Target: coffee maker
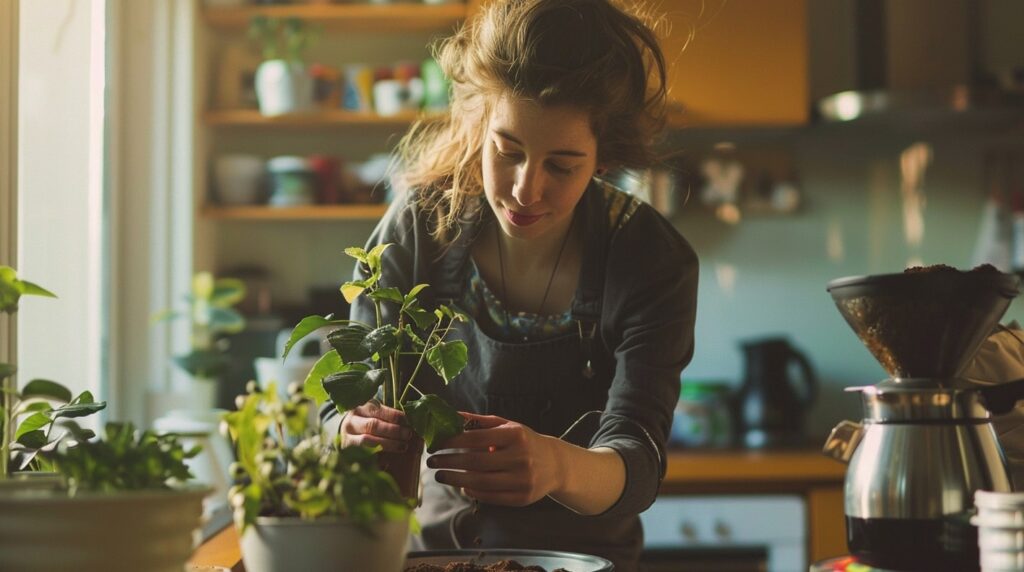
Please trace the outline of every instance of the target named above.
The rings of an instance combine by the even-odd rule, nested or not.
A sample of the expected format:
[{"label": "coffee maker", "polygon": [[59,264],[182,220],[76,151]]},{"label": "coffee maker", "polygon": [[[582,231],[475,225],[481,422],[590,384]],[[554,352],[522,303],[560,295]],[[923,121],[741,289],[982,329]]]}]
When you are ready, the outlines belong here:
[{"label": "coffee maker", "polygon": [[966,273],[942,266],[902,273],[844,278],[831,281],[827,287],[840,313],[890,377],[874,385],[846,389],[861,394],[864,411],[863,423],[842,422],[834,429],[824,447],[825,453],[848,463],[844,493],[848,548],[858,561],[879,568],[904,571],[970,571],[980,569],[976,530],[969,522],[976,490],[1010,492],[1012,483],[989,416],[1008,413],[1024,395],[1024,380],[993,386],[979,386],[959,377],[1019,291],[1019,278],[985,266]]}]

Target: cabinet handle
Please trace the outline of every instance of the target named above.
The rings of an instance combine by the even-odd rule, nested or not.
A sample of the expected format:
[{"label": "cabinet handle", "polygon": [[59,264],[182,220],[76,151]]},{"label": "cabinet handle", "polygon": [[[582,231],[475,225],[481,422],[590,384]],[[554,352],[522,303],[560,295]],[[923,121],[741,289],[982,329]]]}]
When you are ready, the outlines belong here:
[{"label": "cabinet handle", "polygon": [[692,523],[688,521],[684,521],[680,527],[680,533],[684,540],[689,541],[695,541],[698,535],[696,527]]},{"label": "cabinet handle", "polygon": [[714,531],[717,537],[722,540],[729,540],[732,535],[731,527],[723,521],[716,521],[714,527]]}]

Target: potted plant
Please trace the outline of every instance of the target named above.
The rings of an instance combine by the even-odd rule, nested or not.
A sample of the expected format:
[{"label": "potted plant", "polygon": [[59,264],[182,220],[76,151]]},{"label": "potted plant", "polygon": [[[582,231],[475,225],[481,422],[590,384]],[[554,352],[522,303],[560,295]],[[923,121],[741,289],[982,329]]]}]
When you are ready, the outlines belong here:
[{"label": "potted plant", "polygon": [[317,31],[299,18],[288,18],[282,19],[256,15],[249,25],[249,37],[260,44],[263,61],[257,69],[255,79],[255,87],[261,115],[273,116],[309,110],[313,101],[313,79],[303,61],[304,52],[316,38]]},{"label": "potted plant", "polygon": [[[455,320],[466,320],[465,316],[443,305],[431,311],[421,307],[418,295],[428,284],[418,284],[406,292],[378,284],[382,274],[382,256],[390,245],[382,243],[368,252],[362,248],[349,248],[344,251],[365,268],[368,278],[343,283],[341,292],[349,304],[361,295],[370,298],[376,310],[376,324],[317,316],[306,317],[294,328],[285,353],[309,333],[326,326],[337,327],[326,337],[333,349],[320,358],[305,380],[304,391],[320,406],[329,396],[339,413],[355,408],[378,396],[383,404],[404,412],[411,428],[428,447],[462,432],[464,420],[452,406],[436,395],[424,393],[413,384],[425,362],[447,383],[460,373],[467,361],[467,348],[462,341],[446,339]],[[396,480],[404,496],[415,499],[418,495],[422,442],[419,448],[410,447],[406,453],[382,452],[380,463]],[[397,322],[384,323],[382,309],[384,304],[392,305]]]},{"label": "potted plant", "polygon": [[310,419],[315,409],[311,399],[303,395],[298,383],[292,385],[289,399],[281,399],[273,382],[262,391],[251,382],[248,394],[241,398],[238,410],[225,415],[225,424],[236,446],[238,460],[230,469],[238,483],[229,491],[237,526],[241,532],[241,551],[247,572],[319,571],[336,570],[341,562],[348,569],[364,572],[401,572],[404,562],[413,503],[401,496],[392,478],[377,467],[375,450],[363,447],[339,447],[339,436],[324,436]]},{"label": "potted plant", "polygon": [[153,320],[161,321],[185,317],[191,320],[191,348],[188,353],[174,357],[175,363],[190,375],[192,382],[189,392],[192,412],[203,413],[211,411],[216,403],[217,381],[231,364],[226,352],[228,342],[222,335],[241,332],[245,326],[245,318],[231,307],[244,298],[246,291],[244,283],[240,280],[227,278],[215,278],[210,272],[199,272],[193,278],[190,293],[185,296],[187,310],[181,311],[170,309],[158,314]]},{"label": "potted plant", "polygon": [[[16,366],[11,363],[0,363],[0,460],[0,482],[16,475],[22,480],[31,480],[39,484],[40,478],[29,478],[51,475],[52,466],[41,453],[52,451],[69,434],[65,431],[53,434],[57,425],[76,430],[79,436],[91,437],[91,432],[80,428],[70,419],[83,417],[104,409],[106,402],[95,402],[91,392],[85,391],[73,397],[71,391],[59,383],[43,379],[33,379],[19,390],[15,382]],[[53,293],[33,283],[19,279],[15,270],[7,266],[0,266],[0,311],[12,315],[16,313],[21,296],[27,295],[56,297]],[[9,483],[5,486],[25,486],[33,483]]]},{"label": "potted plant", "polygon": [[56,449],[39,453],[62,475],[65,485],[44,490],[37,487],[0,489],[0,570],[17,570],[21,572],[72,570],[95,572],[110,570],[115,560],[119,569],[159,572],[180,572],[193,551],[193,532],[199,526],[203,499],[209,489],[184,486],[190,475],[185,461],[198,453],[196,449],[185,451],[174,436],[136,431],[131,424],[107,423],[104,438],[90,440],[91,433],[72,430],[76,446],[70,447],[67,439]]}]

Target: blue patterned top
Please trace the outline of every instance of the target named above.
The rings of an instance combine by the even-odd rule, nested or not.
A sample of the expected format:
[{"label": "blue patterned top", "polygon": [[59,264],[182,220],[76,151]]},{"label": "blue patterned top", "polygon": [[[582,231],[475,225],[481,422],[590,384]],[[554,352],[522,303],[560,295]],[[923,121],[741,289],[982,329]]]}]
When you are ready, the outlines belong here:
[{"label": "blue patterned top", "polygon": [[475,262],[470,258],[470,269],[467,287],[460,302],[462,309],[473,318],[488,335],[502,341],[539,341],[559,336],[573,331],[575,324],[570,310],[554,315],[542,315],[526,312],[506,312],[502,302],[490,289],[483,279]]}]

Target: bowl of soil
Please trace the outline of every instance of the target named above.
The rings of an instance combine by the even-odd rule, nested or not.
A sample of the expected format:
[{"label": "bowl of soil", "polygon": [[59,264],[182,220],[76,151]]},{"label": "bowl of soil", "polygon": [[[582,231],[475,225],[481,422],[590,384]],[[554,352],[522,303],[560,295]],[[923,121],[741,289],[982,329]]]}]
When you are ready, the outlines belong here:
[{"label": "bowl of soil", "polygon": [[508,549],[490,549],[488,550],[445,550],[410,552],[406,561],[405,572],[508,572],[512,571],[535,572],[611,572],[615,569],[610,561],[599,557],[576,553],[556,551]]}]

